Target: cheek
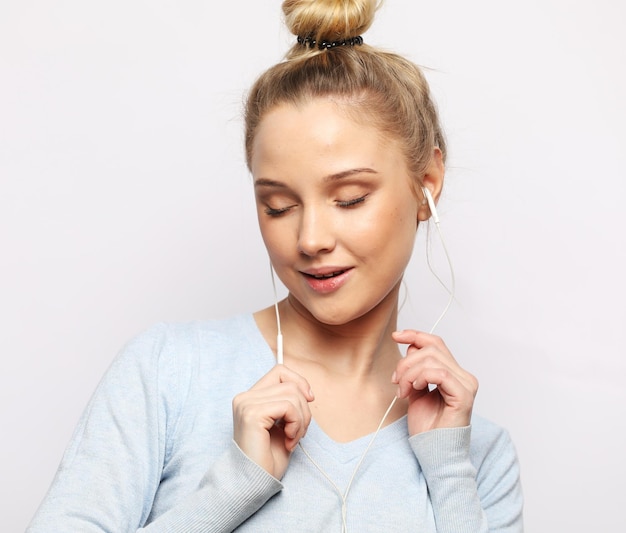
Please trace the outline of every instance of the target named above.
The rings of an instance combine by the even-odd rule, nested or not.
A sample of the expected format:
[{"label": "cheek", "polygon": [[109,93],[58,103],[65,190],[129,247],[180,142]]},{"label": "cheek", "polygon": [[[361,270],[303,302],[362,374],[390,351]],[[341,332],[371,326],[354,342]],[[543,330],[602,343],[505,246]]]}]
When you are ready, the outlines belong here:
[{"label": "cheek", "polygon": [[289,234],[284,229],[279,229],[279,225],[266,222],[266,223],[259,219],[259,227],[262,239],[269,256],[274,266],[278,268],[282,258],[288,255],[290,244],[290,240],[287,235]]},{"label": "cheek", "polygon": [[390,213],[386,221],[380,223],[381,229],[381,237],[384,241],[384,245],[390,254],[400,263],[405,267],[411,256],[415,241],[417,226],[417,211],[412,204],[408,203],[400,206]]},{"label": "cheek", "polygon": [[346,242],[346,246],[368,263],[374,262],[379,267],[392,272],[405,269],[411,256],[414,244],[416,225],[414,220],[401,210],[395,209],[383,213],[369,221],[367,225],[360,225],[357,231],[355,227],[345,229],[351,235]]},{"label": "cheek", "polygon": [[266,248],[269,252],[274,247],[273,244],[276,239],[269,225],[265,223],[263,215],[258,211],[258,225],[262,239]]},{"label": "cheek", "polygon": [[417,210],[413,202],[400,201],[395,208],[381,216],[377,223],[382,233],[384,233],[389,240],[407,240],[411,241],[415,238],[415,234],[417,229]]}]

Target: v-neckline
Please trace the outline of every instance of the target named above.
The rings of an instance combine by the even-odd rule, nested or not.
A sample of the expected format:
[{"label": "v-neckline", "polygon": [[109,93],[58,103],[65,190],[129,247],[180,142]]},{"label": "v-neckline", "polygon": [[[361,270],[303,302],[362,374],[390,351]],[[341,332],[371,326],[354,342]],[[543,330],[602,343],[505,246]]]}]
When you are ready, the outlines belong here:
[{"label": "v-neckline", "polygon": [[[314,418],[312,418],[306,435],[301,442],[310,452],[314,452],[308,448],[316,448],[323,454],[331,454],[342,463],[346,463],[360,456],[365,448],[369,445],[371,440],[374,436],[375,432],[363,436],[347,442],[340,442],[333,439],[320,427]],[[381,428],[372,446],[371,451],[388,445],[399,440],[404,440],[408,439],[407,416],[403,416]],[[254,343],[262,343],[263,349],[264,363],[268,363],[270,369],[276,362],[274,353],[260,329],[253,314],[248,315],[256,339],[250,339]]]},{"label": "v-neckline", "polygon": [[305,436],[302,440],[302,445],[311,453],[315,455],[321,454],[327,456],[332,456],[334,460],[343,463],[348,463],[360,457],[375,435],[375,440],[370,449],[370,453],[374,453],[376,449],[383,448],[400,440],[405,440],[409,437],[406,419],[406,414],[393,422],[381,428],[378,434],[371,433],[347,442],[340,442],[333,440],[312,418]]}]

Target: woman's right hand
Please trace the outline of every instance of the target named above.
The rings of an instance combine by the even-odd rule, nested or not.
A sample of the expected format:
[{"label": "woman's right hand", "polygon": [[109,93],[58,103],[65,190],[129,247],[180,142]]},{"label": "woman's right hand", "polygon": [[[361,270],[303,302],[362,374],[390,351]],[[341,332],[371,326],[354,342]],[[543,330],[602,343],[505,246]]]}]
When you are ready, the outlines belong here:
[{"label": "woman's right hand", "polygon": [[281,479],[287,468],[291,453],[305,434],[311,419],[311,413],[308,403],[314,400],[314,396],[306,379],[282,365],[276,365],[249,390],[237,395],[233,400],[234,440],[246,455],[277,479]]}]

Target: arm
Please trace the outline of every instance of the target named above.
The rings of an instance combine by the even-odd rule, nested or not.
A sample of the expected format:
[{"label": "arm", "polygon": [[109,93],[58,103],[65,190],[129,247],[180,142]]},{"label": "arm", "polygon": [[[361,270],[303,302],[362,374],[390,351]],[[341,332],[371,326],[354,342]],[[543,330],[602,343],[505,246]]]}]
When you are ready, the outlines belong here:
[{"label": "arm", "polygon": [[281,365],[276,365],[249,390],[239,394],[233,400],[234,439],[231,446],[217,466],[213,467],[202,480],[199,491],[180,506],[160,517],[157,521],[141,531],[153,533],[224,532],[231,531],[265,504],[268,499],[283,487],[277,479],[282,477],[288,465],[293,450],[306,431],[311,419],[308,403],[314,399],[309,385],[305,379]]},{"label": "arm", "polygon": [[507,433],[499,428],[492,427],[474,439],[477,443],[470,445],[472,427],[437,429],[411,437],[410,442],[427,482],[438,532],[471,533],[487,532],[494,533],[521,533],[523,529],[523,506],[518,463],[514,447]]},{"label": "arm", "polygon": [[393,379],[398,385],[398,398],[408,398],[408,423],[411,445],[427,482],[438,533],[484,533],[489,532],[510,533],[522,531],[522,502],[517,461],[514,449],[507,434],[492,426],[483,424],[479,426],[476,437],[471,442],[472,430],[470,424],[474,400],[478,387],[476,378],[460,367],[440,337],[410,330],[394,333],[394,340],[409,345],[406,356],[398,364]]},{"label": "arm", "polygon": [[[185,402],[185,381],[182,377],[178,358],[162,356],[167,342],[165,328],[159,326],[132,341],[113,363],[96,390],[83,415],[67,448],[53,483],[27,531],[31,533],[57,531],[108,532],[135,532],[149,520],[153,500],[161,482],[162,470],[168,455],[171,437]],[[206,473],[197,490],[142,530],[148,532],[202,531],[215,533],[230,531],[254,512],[282,487],[280,483],[244,456],[235,444],[231,445]]]},{"label": "arm", "polygon": [[182,503],[139,531],[149,533],[224,533],[231,532],[246,519],[264,505],[269,498],[282,489],[282,484],[246,456],[233,441],[228,450],[203,478],[198,491],[192,494]]}]

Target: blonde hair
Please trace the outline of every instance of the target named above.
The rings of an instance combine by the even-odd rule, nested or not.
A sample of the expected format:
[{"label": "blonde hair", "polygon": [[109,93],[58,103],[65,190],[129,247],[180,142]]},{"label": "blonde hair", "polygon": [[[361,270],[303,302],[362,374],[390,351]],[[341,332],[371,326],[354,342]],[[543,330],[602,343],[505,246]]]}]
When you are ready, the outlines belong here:
[{"label": "blonde hair", "polygon": [[404,152],[408,167],[419,185],[433,156],[435,147],[440,148],[445,162],[446,145],[435,105],[431,98],[428,84],[419,67],[398,54],[380,50],[366,44],[358,45],[347,44],[324,48],[311,43],[339,42],[359,36],[370,27],[380,3],[376,0],[285,0],[282,5],[288,29],[306,43],[296,43],[287,54],[285,61],[276,64],[261,75],[249,91],[245,109],[245,141],[247,162],[250,167],[254,137],[258,126],[265,114],[279,104],[289,103],[296,105],[317,97],[337,97],[355,120],[366,121],[399,142]]}]

